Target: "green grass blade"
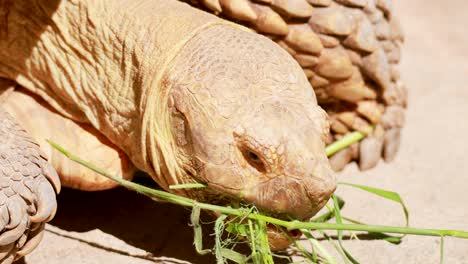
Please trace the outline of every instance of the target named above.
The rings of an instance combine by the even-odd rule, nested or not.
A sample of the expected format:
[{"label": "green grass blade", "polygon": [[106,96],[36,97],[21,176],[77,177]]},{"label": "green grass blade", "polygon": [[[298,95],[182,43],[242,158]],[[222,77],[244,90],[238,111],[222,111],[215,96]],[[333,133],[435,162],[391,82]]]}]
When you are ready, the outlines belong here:
[{"label": "green grass blade", "polygon": [[428,229],[392,226],[351,224],[344,224],[322,223],[309,222],[287,221],[257,213],[250,213],[246,214],[246,209],[242,208],[237,209],[228,207],[198,202],[192,199],[163,191],[152,189],[142,185],[134,183],[112,175],[106,172],[102,169],[86,161],[85,161],[65,150],[55,143],[48,141],[53,147],[60,151],[70,159],[106,177],[115,181],[121,185],[127,188],[148,196],[152,198],[161,199],[171,203],[189,207],[198,207],[202,209],[219,212],[223,214],[238,216],[242,216],[248,219],[255,220],[261,220],[269,223],[287,228],[290,230],[299,229],[324,230],[345,230],[352,231],[381,232],[399,234],[405,234],[429,236],[449,236],[459,238],[468,239],[468,232],[460,230]]},{"label": "green grass blade", "polygon": [[206,188],[207,186],[207,185],[199,183],[186,183],[188,184],[183,184],[171,185],[170,184],[169,189],[173,190],[178,189],[185,189],[202,188]]},{"label": "green grass blade", "polygon": [[[367,232],[367,235],[371,238],[378,240],[383,240],[396,245],[400,244],[402,241],[402,237],[400,236],[394,236],[387,234],[379,232]],[[357,224],[365,225],[367,224],[362,222],[346,217],[342,216],[342,219],[352,223]]]},{"label": "green grass blade", "polygon": [[[342,230],[337,230],[338,240],[339,245],[341,249],[349,261],[354,264],[359,264],[359,260],[358,262],[346,249],[343,245],[342,242]],[[338,198],[334,195],[332,195],[332,198],[334,203],[334,207],[336,223],[338,224],[342,224],[342,220],[340,206],[338,200]]]},{"label": "green grass blade", "polygon": [[340,182],[337,184],[341,185],[354,187],[368,192],[384,198],[395,202],[400,204],[401,205],[404,212],[406,224],[406,226],[409,226],[409,214],[407,208],[405,204],[398,193],[373,187],[356,184],[350,183]]},{"label": "green grass blade", "polygon": [[205,254],[211,253],[211,250],[207,249],[203,249],[202,234],[202,228],[199,221],[200,215],[200,208],[196,206],[192,208],[191,218],[190,216],[191,223],[194,231],[194,242],[195,248],[198,254],[204,255]]},{"label": "green grass blade", "polygon": [[331,264],[335,264],[337,263],[335,259],[331,256],[325,248],[323,248],[319,241],[315,239],[312,239],[310,240],[313,245],[319,253],[326,261],[327,262]]},{"label": "green grass blade", "polygon": [[343,138],[332,143],[326,147],[326,156],[330,156],[341,150],[346,148],[354,143],[359,141],[365,137],[367,136],[364,133],[357,131],[345,135]]},{"label": "green grass blade", "polygon": [[251,254],[251,258],[253,259],[254,263],[256,262],[258,257],[257,255],[256,240],[255,233],[253,225],[253,221],[250,219],[248,219],[249,234],[249,238],[250,242],[249,245],[251,249],[252,253]]},{"label": "green grass blade", "polygon": [[264,221],[260,219],[256,221],[257,223],[257,234],[259,249],[261,256],[262,261],[258,263],[260,264],[274,264],[273,255],[270,248],[268,240],[267,230],[267,226],[265,221]]},{"label": "green grass blade", "polygon": [[444,236],[441,236],[440,245],[440,264],[443,264],[444,260]]},{"label": "green grass blade", "polygon": [[327,239],[330,244],[331,244],[344,260],[346,263],[347,259],[345,258],[347,258],[343,251],[340,247],[335,241],[333,238],[328,235],[325,231],[319,230],[318,231],[323,237]]},{"label": "green grass blade", "polygon": [[272,253],[270,249],[267,236],[266,223],[260,219],[253,221],[250,218],[248,221],[250,237],[250,241],[252,252],[252,259],[254,264],[274,264]]},{"label": "green grass blade", "polygon": [[[331,219],[335,216],[335,211],[333,210],[328,210],[328,212],[321,214],[321,215],[310,220],[312,222],[326,222]],[[335,195],[338,201],[338,205],[340,210],[345,207],[345,201],[340,197],[336,195]]]},{"label": "green grass blade", "polygon": [[[310,243],[312,249],[312,253],[310,259],[313,263],[318,263],[318,261],[317,250],[313,247],[315,246],[311,243],[311,239],[315,239],[315,238],[310,231],[311,230],[304,229],[299,230],[301,231],[308,240]],[[295,243],[297,243],[296,241]]]},{"label": "green grass blade", "polygon": [[[285,231],[281,228],[280,230],[282,231],[283,235],[285,235],[292,244],[298,250],[303,254],[306,259],[311,261],[314,263],[318,263],[318,258],[315,251],[316,250],[312,250],[312,253],[309,252],[301,245],[294,239]],[[313,249],[313,244],[312,247]]]},{"label": "green grass blade", "polygon": [[226,231],[236,236],[238,236],[247,237],[249,233],[248,226],[247,226],[244,224],[237,222],[232,222],[226,227]]},{"label": "green grass blade", "polygon": [[225,215],[220,215],[215,222],[214,231],[215,229],[215,255],[217,262],[217,264],[222,264],[226,263],[224,257],[222,253],[222,242],[221,244],[222,238],[221,238],[224,228],[224,220],[228,217]]},{"label": "green grass blade", "polygon": [[221,253],[223,257],[236,263],[243,264],[247,262],[247,258],[242,254],[230,249],[225,248],[221,248]]},{"label": "green grass blade", "polygon": [[[335,195],[332,195],[332,199],[334,207],[333,208],[336,224],[342,224],[341,212],[338,200]],[[349,261],[349,258],[347,256],[346,251],[342,244],[342,230],[337,230],[338,243],[339,243],[340,248],[345,254],[348,261]]]}]

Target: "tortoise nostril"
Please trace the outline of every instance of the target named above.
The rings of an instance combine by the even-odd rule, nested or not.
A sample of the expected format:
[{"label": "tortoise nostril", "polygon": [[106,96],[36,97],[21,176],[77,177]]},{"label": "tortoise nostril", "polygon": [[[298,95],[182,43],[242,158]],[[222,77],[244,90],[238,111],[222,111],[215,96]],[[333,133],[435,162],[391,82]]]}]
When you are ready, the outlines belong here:
[{"label": "tortoise nostril", "polygon": [[264,163],[263,161],[258,154],[253,151],[249,149],[244,149],[246,150],[241,151],[245,160],[247,161],[249,165],[256,169],[258,171],[262,173],[266,172],[266,168]]}]

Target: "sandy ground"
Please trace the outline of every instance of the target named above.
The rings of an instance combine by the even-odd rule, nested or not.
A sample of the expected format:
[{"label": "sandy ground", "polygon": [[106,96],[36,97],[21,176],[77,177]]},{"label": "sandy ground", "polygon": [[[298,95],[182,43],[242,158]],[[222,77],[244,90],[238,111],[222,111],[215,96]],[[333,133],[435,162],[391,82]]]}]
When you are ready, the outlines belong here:
[{"label": "sandy ground", "polygon": [[[409,1],[399,0],[395,4],[407,37],[403,52],[402,75],[410,90],[410,107],[407,113],[407,124],[404,130],[401,150],[396,160],[390,164],[381,164],[375,169],[360,173],[355,166],[348,167],[339,177],[340,181],[356,182],[398,191],[406,202],[411,213],[412,226],[447,228],[468,230],[468,160],[466,156],[468,147],[467,133],[468,95],[468,3],[464,0],[436,1],[415,0]],[[119,189],[100,193],[87,193],[65,190],[60,194],[58,215],[47,227],[44,239],[38,248],[23,260],[27,264],[58,263],[149,263],[156,262],[179,263],[183,260],[193,263],[213,263],[213,258],[197,256],[192,247],[192,233],[188,223],[188,211],[179,207],[154,203],[147,198]],[[408,236],[399,247],[384,242],[368,241],[347,241],[345,246],[363,263],[437,263],[439,259],[439,240],[434,238]],[[389,224],[404,224],[398,207],[345,187],[340,187],[338,192],[349,202],[344,214],[372,223]],[[468,263],[468,241],[445,239],[445,263]]]}]

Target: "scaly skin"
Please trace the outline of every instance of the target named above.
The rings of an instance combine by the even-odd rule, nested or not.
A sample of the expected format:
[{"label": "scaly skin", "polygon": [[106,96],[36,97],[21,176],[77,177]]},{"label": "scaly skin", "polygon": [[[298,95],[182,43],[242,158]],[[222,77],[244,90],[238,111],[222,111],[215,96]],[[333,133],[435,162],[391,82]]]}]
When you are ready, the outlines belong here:
[{"label": "scaly skin", "polygon": [[135,168],[126,155],[95,129],[88,124],[80,124],[62,116],[52,109],[40,98],[22,89],[18,89],[9,94],[6,101],[0,104],[3,108],[17,120],[22,127],[26,129],[33,139],[40,144],[42,150],[49,158],[50,162],[60,176],[62,186],[77,189],[89,191],[93,191],[110,189],[119,185],[116,182],[106,178],[70,160],[45,141],[49,139],[62,145],[66,145],[68,149],[72,149],[75,154],[85,158],[97,164],[102,168],[115,176],[130,180],[132,179]]},{"label": "scaly skin", "polygon": [[335,189],[335,181],[326,157],[324,140],[328,127],[325,112],[318,106],[314,93],[301,68],[285,51],[266,38],[175,1],[162,0],[60,1],[37,0],[32,2],[7,1],[9,5],[0,6],[0,13],[6,14],[6,22],[0,30],[0,76],[14,80],[22,86],[41,97],[64,116],[90,124],[126,153],[138,168],[149,173],[160,186],[168,190],[169,185],[197,181],[207,183],[209,187],[200,191],[182,190],[181,194],[201,200],[217,202],[212,199],[246,201],[271,214],[302,219],[312,216],[323,206]]},{"label": "scaly skin", "polygon": [[55,171],[41,152],[38,145],[29,137],[25,130],[21,128],[9,114],[0,107],[0,234],[0,263],[11,263],[14,259],[22,256],[34,249],[41,239],[44,223],[52,219],[55,214],[57,204],[55,196],[60,190],[60,181]]},{"label": "scaly skin", "polygon": [[333,174],[330,169],[324,149],[324,138],[328,130],[325,112],[317,106],[315,96],[300,68],[287,54],[268,39],[222,26],[215,26],[194,37],[181,52],[174,62],[174,66],[169,70],[167,79],[173,88],[171,94],[175,109],[184,116],[186,131],[174,130],[181,135],[189,133],[190,141],[178,143],[182,146],[191,143],[186,149],[186,155],[190,157],[196,178],[222,193],[228,194],[238,199],[242,198],[253,203],[260,209],[275,214],[288,214],[299,219],[304,219],[312,216],[322,207],[335,188]]},{"label": "scaly skin", "polygon": [[[331,133],[329,143],[354,130],[364,131],[372,124],[385,132],[384,138],[379,131],[370,135],[364,140],[354,146],[355,152],[350,148],[331,157],[330,162],[335,170],[342,170],[348,162],[357,161],[361,170],[375,166],[382,157],[387,163],[393,159],[398,149],[401,126],[382,126],[385,119],[392,118],[392,108],[398,108],[403,115],[407,102],[407,90],[400,77],[398,66],[400,59],[400,47],[404,39],[398,20],[398,14],[393,11],[393,0],[274,0],[262,1],[254,0],[182,0],[204,10],[211,12],[231,21],[245,25],[269,37],[290,53],[300,64],[314,89],[320,106],[331,116]],[[355,113],[357,122],[342,122],[341,118],[349,112]]]}]

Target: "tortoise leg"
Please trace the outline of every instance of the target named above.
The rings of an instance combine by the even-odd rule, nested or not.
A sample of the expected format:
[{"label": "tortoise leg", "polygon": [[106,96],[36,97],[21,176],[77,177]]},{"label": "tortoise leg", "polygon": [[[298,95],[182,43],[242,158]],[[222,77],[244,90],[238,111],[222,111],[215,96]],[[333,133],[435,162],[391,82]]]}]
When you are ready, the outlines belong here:
[{"label": "tortoise leg", "polygon": [[35,143],[27,133],[4,109],[0,106],[0,263],[11,263],[15,260],[29,253],[37,246],[41,239],[45,223],[53,218],[57,209],[56,195],[60,190],[61,186],[59,178],[55,170],[41,151],[39,145]]},{"label": "tortoise leg", "polygon": [[110,189],[118,186],[117,183],[98,174],[70,160],[61,153],[50,146],[46,141],[47,138],[61,145],[70,150],[76,155],[85,159],[95,164],[106,171],[118,177],[131,180],[136,169],[123,151],[118,148],[96,129],[90,125],[76,122],[57,113],[42,99],[22,89],[17,89],[8,95],[8,100],[1,104],[8,113],[12,115],[19,124],[27,130],[30,134],[40,145],[43,152],[49,157],[49,161],[57,171],[60,177],[62,186],[87,191],[94,191]]}]

